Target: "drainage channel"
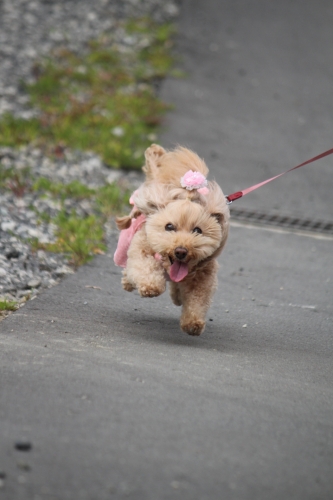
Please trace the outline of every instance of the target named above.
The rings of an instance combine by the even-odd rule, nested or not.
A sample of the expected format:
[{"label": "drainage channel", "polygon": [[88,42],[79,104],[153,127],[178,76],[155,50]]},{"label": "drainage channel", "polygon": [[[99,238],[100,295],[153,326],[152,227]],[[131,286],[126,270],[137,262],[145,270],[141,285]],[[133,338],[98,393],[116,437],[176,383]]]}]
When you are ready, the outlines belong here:
[{"label": "drainage channel", "polygon": [[268,226],[287,229],[288,230],[303,231],[326,235],[330,235],[333,236],[333,222],[307,219],[303,219],[298,217],[290,217],[290,216],[268,213],[246,209],[242,209],[230,207],[231,216],[231,220],[239,221],[241,222],[263,226]]}]

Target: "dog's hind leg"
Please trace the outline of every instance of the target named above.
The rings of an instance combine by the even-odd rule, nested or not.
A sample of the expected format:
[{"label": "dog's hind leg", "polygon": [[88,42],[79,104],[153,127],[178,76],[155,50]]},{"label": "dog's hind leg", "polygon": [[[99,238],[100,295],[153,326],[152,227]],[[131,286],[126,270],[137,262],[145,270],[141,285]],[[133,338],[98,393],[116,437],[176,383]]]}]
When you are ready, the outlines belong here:
[{"label": "dog's hind leg", "polygon": [[131,283],[128,281],[126,269],[123,269],[123,276],[121,282],[124,290],[131,292],[135,289],[135,288],[132,283]]},{"label": "dog's hind leg", "polygon": [[182,304],[181,294],[180,291],[179,286],[178,284],[174,282],[170,282],[170,296],[172,300],[173,303],[177,306],[181,306]]}]

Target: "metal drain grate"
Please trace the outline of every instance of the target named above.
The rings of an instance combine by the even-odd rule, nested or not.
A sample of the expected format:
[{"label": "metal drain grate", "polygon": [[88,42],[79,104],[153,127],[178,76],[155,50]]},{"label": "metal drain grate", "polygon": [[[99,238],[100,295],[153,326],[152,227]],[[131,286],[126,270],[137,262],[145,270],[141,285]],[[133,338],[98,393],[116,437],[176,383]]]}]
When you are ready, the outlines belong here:
[{"label": "metal drain grate", "polygon": [[329,235],[333,235],[333,222],[304,219],[297,217],[292,217],[283,215],[273,214],[246,209],[241,209],[230,207],[231,215],[231,220],[234,220],[259,225],[273,226],[292,230],[312,232]]}]

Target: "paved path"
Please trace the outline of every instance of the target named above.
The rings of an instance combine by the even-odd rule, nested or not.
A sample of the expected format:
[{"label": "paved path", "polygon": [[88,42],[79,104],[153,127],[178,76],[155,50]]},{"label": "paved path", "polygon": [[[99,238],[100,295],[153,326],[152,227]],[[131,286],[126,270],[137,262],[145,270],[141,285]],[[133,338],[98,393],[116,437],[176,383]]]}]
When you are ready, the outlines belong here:
[{"label": "paved path", "polygon": [[[333,3],[329,0],[322,0],[319,4],[312,0],[268,2],[261,0],[244,1],[194,0],[183,2],[179,45],[184,67],[189,77],[182,80],[170,80],[164,89],[164,96],[176,104],[164,138],[166,145],[186,144],[195,149],[206,159],[212,172],[227,194],[242,189],[275,175],[333,147],[332,130],[333,105],[332,94],[333,68]],[[322,161],[287,175],[238,202],[237,206],[268,210],[276,209],[283,213],[333,220],[333,206],[331,193],[333,161],[330,157]]]},{"label": "paved path", "polygon": [[[0,498],[11,500],[97,500],[111,499],[254,500],[269,499],[330,500],[333,496],[333,400],[332,377],[333,263],[332,240],[233,226],[227,247],[221,259],[220,282],[205,333],[199,339],[187,336],[178,330],[179,311],[166,296],[142,301],[137,295],[123,292],[120,287],[120,272],[110,260],[116,242],[111,242],[109,254],[98,258],[0,323],[1,362],[0,407],[1,434],[0,459]],[[328,125],[331,100],[325,94],[329,66],[324,64],[326,47],[331,39],[332,7],[327,3],[308,2],[280,2],[268,7],[265,2],[225,1],[227,2],[184,2],[180,24],[184,32],[180,44],[189,80],[168,82],[163,91],[177,106],[164,137],[164,144],[178,142],[190,145],[206,158],[216,176],[228,193],[331,146]],[[247,206],[270,205],[290,211],[307,210],[314,179],[319,191],[329,195],[330,161],[320,167],[324,180],[309,168],[278,188],[268,187],[240,202]],[[299,76],[302,72],[310,88],[315,67],[317,81],[316,100],[307,108]],[[296,104],[298,92],[306,122],[313,116],[313,127],[303,124],[304,135],[291,120],[300,113]],[[330,199],[325,196],[312,205],[318,217],[332,209]],[[225,84],[213,85],[222,70],[216,61],[224,59]],[[33,443],[30,451],[17,451],[14,444],[23,440]],[[228,53],[241,45],[243,54],[239,64]],[[200,98],[210,81],[209,99]],[[280,101],[259,97],[277,93]],[[295,189],[295,197],[289,201],[290,185]],[[226,123],[220,118],[224,108]],[[256,77],[260,85],[250,82]],[[247,76],[255,68],[255,76]]]},{"label": "paved path", "polygon": [[[7,474],[5,499],[100,499],[117,498],[150,499],[332,499],[332,315],[332,283],[327,282],[327,270],[333,266],[328,250],[331,241],[317,241],[292,235],[234,228],[221,266],[219,290],[209,316],[208,328],[201,338],[191,338],[178,331],[179,310],[165,297],[147,300],[119,291],[120,272],[112,266],[110,257],[100,257],[58,286],[45,293],[1,324],[1,436],[0,465]],[[32,452],[14,451],[13,444],[24,437],[33,443]],[[31,471],[20,470],[17,464],[30,465]],[[299,248],[304,248],[303,259],[298,256]]]}]

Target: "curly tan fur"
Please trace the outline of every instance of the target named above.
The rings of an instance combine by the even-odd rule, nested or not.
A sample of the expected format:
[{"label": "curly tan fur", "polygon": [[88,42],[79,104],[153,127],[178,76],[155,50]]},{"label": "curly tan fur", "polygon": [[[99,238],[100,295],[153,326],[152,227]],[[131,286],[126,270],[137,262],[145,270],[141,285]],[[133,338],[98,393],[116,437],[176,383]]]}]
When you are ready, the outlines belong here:
[{"label": "curly tan fur", "polygon": [[189,191],[181,187],[180,178],[189,170],[201,172],[206,177],[208,173],[208,169],[204,162],[193,152],[181,146],[172,151],[166,151],[160,146],[153,144],[145,153],[146,163],[143,169],[146,175],[146,181],[137,191],[134,198],[135,206],[131,213],[127,216],[117,219],[118,229],[129,228],[132,219],[141,214],[146,215],[146,222],[134,236],[127,254],[128,258],[126,268],[123,272],[122,284],[125,290],[130,291],[136,288],[142,297],[153,297],[162,294],[166,287],[166,281],[170,281],[170,296],[175,305],[182,306],[180,323],[182,330],[191,335],[200,335],[205,328],[205,317],[211,302],[212,296],[217,286],[217,272],[218,266],[216,258],[221,252],[226,242],[229,228],[229,211],[223,192],[216,182],[208,182],[208,195],[200,194],[197,190]]}]

